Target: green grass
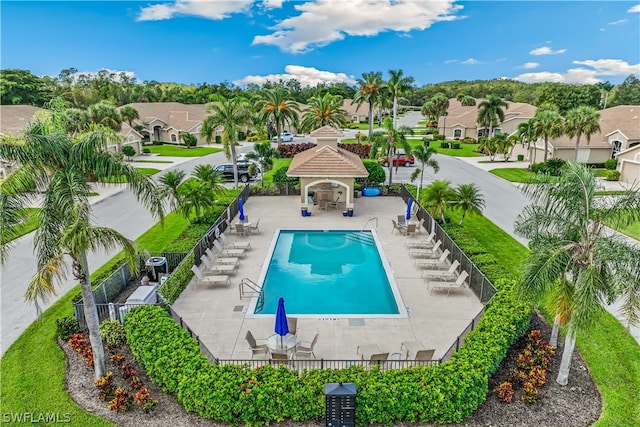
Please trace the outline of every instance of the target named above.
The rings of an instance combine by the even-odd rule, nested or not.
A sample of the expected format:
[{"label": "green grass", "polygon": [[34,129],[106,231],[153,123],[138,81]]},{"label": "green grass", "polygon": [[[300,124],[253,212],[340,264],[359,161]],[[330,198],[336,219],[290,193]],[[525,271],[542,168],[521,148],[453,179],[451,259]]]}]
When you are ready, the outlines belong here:
[{"label": "green grass", "polygon": [[[103,183],[126,183],[127,181],[126,177],[124,176],[120,176],[122,177],[114,177],[107,179],[101,179],[100,181]],[[145,175],[150,176],[160,172],[160,169],[150,168],[136,168],[138,172],[139,172]]]},{"label": "green grass", "polygon": [[[84,426],[112,426],[113,424],[101,418],[92,415],[76,404],[65,391],[64,380],[66,366],[64,354],[57,344],[55,338],[55,319],[73,314],[72,298],[79,293],[80,289],[77,285],[43,313],[40,319],[29,326],[7,351],[0,362],[0,399],[3,413],[49,413],[70,414],[71,425]],[[181,215],[171,214],[165,218],[165,224],[156,224],[136,240],[136,243],[150,251],[160,251],[170,242],[174,240],[190,225]],[[118,254],[109,262],[97,269],[91,276],[94,277],[120,263]],[[21,300],[15,304],[23,304]]]},{"label": "green grass", "polygon": [[[367,130],[369,129],[369,125],[368,122],[363,122],[365,123],[356,123],[357,127],[357,129],[362,130]],[[374,123],[373,128],[375,130],[380,128],[380,126]]]},{"label": "green grass", "polygon": [[264,174],[264,183],[273,183],[273,176],[275,172],[279,169],[283,167],[287,167],[291,164],[292,158],[273,158],[273,168]]},{"label": "green grass", "polygon": [[627,192],[623,190],[606,190],[604,191],[597,191],[595,192],[595,196],[600,196],[619,195],[624,194]]},{"label": "green grass", "polygon": [[[14,238],[16,239],[29,233],[33,231],[37,228],[37,214],[39,210],[38,208],[28,208],[27,213],[28,217],[26,221],[21,224],[14,227],[14,229],[17,233]],[[1,244],[4,244],[10,241],[3,233]]]},{"label": "green grass", "polygon": [[133,163],[155,163],[166,164],[170,164],[174,163],[173,161],[163,160],[137,160]]},{"label": "green grass", "polygon": [[640,241],[640,222],[635,222],[625,228],[617,230],[617,231],[635,239]]},{"label": "green grass", "polygon": [[[592,377],[602,395],[603,403],[603,411],[600,418],[594,425],[598,427],[621,426],[634,426],[640,424],[640,351],[640,347],[630,334],[626,333],[620,322],[607,312],[604,312],[589,333],[579,333],[576,347],[585,361]],[[528,250],[505,232],[483,217],[465,218],[463,226],[476,238],[484,244],[487,250],[495,256],[502,266],[517,273],[517,268],[526,256]],[[569,377],[569,388],[571,383],[571,377]],[[551,321],[549,314],[546,320]],[[549,378],[550,382],[556,378]],[[555,363],[561,363],[559,359]]]},{"label": "green grass", "polygon": [[144,148],[149,148],[152,154],[156,154],[160,156],[179,157],[199,157],[215,153],[222,151],[222,148],[204,147],[200,147],[188,148],[179,146],[165,145],[148,145]]},{"label": "green grass", "polygon": [[532,176],[531,172],[525,169],[519,168],[498,168],[488,171],[491,173],[508,181],[522,183],[527,181]]},{"label": "green grass", "polygon": [[594,176],[599,177],[605,177],[607,169],[605,169],[599,168],[601,169],[595,168],[591,168],[591,172],[592,172]]},{"label": "green grass", "polygon": [[[430,141],[430,146],[434,148],[437,152],[439,154],[447,155],[455,157],[477,157],[484,156],[480,153],[475,152],[478,146],[477,144],[469,144],[461,143],[459,149],[440,148],[440,141]],[[411,147],[415,147],[423,144],[422,139],[407,139]]]}]

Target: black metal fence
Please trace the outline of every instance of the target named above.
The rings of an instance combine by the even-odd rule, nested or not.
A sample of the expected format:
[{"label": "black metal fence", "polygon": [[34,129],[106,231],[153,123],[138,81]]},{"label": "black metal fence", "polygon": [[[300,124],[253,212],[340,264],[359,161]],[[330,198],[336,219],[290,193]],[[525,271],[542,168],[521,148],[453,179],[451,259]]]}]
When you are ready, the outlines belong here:
[{"label": "black metal fence", "polygon": [[441,360],[416,361],[417,360],[398,360],[372,361],[357,359],[290,359],[286,360],[260,359],[215,359],[215,363],[223,365],[241,365],[256,368],[261,366],[270,365],[278,366],[281,365],[294,369],[302,370],[323,369],[344,369],[355,366],[360,366],[368,370],[377,367],[383,370],[410,368],[408,367],[435,365],[441,363]]},{"label": "black metal fence", "polygon": [[[116,320],[124,324],[124,319],[129,310],[142,304],[137,304],[101,303],[96,305],[98,313],[99,323],[108,320],[112,321]],[[88,328],[85,317],[82,302],[74,304],[74,313],[79,326],[81,330],[86,331]],[[155,306],[159,304],[151,304]]]},{"label": "black metal fence", "polygon": [[169,312],[174,321],[177,323],[185,330],[189,333],[191,337],[197,341],[199,346],[200,350],[207,359],[211,362],[216,362],[217,359],[214,356],[205,345],[201,341],[198,336],[187,324],[173,309],[171,306],[168,306]]}]

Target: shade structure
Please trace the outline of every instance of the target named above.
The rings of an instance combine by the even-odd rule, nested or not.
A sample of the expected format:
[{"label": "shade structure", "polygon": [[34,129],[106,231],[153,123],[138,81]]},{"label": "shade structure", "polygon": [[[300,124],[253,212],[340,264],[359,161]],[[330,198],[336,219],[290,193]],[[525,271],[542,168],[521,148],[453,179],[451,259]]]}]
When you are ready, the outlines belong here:
[{"label": "shade structure", "polygon": [[284,300],[281,296],[278,301],[277,311],[276,312],[275,327],[274,332],[282,337],[288,334],[289,332],[286,313],[284,304]]},{"label": "shade structure", "polygon": [[409,198],[407,202],[407,204],[406,217],[405,215],[406,220],[410,220],[411,218],[411,212],[412,202],[412,198]]},{"label": "shade structure", "polygon": [[239,197],[238,201],[239,217],[240,221],[244,221],[245,219],[243,207],[243,199]]}]

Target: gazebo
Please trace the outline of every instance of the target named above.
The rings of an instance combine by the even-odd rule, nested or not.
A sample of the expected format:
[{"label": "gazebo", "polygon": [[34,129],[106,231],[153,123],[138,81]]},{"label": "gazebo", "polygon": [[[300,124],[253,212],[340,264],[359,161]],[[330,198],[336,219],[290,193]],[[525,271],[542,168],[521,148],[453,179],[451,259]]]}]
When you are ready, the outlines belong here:
[{"label": "gazebo", "polygon": [[366,178],[369,174],[362,161],[356,154],[338,147],[338,138],[344,136],[342,132],[328,125],[313,131],[310,135],[317,139],[317,146],[295,155],[287,172],[287,176],[299,177],[301,181],[301,210],[304,216],[315,203],[319,209],[329,209],[334,208],[338,210],[343,207],[345,212],[349,215],[353,215],[354,201],[354,188],[355,178]]}]

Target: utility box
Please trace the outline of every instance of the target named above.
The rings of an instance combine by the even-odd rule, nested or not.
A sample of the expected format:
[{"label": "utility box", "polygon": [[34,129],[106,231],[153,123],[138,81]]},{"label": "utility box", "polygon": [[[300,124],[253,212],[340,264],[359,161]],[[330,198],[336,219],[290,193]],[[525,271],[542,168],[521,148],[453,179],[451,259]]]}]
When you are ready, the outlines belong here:
[{"label": "utility box", "polygon": [[157,304],[157,285],[150,285],[148,286],[140,286],[130,295],[126,301],[126,304]]},{"label": "utility box", "polygon": [[326,414],[326,427],[355,427],[356,393],[356,387],[355,383],[329,383],[325,384]]},{"label": "utility box", "polygon": [[168,272],[168,263],[166,257],[152,257],[145,262],[145,266],[150,279],[154,282],[159,282],[159,278],[161,273],[166,275]]}]

